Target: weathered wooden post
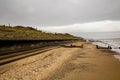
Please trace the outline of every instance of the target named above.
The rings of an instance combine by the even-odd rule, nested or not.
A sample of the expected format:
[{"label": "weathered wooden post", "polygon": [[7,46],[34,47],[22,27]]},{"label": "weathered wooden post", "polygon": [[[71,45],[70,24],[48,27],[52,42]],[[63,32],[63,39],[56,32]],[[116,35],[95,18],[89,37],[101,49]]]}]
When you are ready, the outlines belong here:
[{"label": "weathered wooden post", "polygon": [[96,46],[97,50],[99,47],[97,44]]}]

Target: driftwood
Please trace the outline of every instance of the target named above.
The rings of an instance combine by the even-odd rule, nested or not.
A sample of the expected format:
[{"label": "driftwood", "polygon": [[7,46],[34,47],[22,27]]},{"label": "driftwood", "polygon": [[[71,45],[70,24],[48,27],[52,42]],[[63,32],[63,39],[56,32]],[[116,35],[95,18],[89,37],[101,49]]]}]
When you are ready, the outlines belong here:
[{"label": "driftwood", "polygon": [[96,45],[96,48],[99,49],[112,49],[112,47],[111,46],[105,47],[103,47]]}]

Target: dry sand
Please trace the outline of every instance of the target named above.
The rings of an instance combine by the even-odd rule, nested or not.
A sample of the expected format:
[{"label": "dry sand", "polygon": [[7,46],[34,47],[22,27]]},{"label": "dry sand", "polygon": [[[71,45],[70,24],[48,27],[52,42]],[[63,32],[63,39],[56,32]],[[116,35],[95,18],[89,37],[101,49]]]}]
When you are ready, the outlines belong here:
[{"label": "dry sand", "polygon": [[120,64],[119,60],[113,57],[114,52],[107,50],[97,49],[94,47],[96,46],[89,43],[83,42],[76,42],[75,45],[79,45],[84,44],[84,48],[65,48],[63,47],[52,50],[30,57],[19,60],[3,66],[0,66],[0,80],[120,80]]}]

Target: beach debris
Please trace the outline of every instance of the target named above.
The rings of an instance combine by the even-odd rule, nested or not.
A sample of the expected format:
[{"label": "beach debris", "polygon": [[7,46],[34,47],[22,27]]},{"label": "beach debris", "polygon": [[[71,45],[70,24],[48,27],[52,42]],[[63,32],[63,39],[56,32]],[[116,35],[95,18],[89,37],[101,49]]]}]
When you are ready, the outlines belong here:
[{"label": "beach debris", "polygon": [[82,43],[80,46],[71,44],[69,45],[61,45],[62,47],[71,48],[83,48],[84,45]]},{"label": "beach debris", "polygon": [[103,47],[96,45],[96,49],[112,49],[112,47],[111,46],[105,47]]}]

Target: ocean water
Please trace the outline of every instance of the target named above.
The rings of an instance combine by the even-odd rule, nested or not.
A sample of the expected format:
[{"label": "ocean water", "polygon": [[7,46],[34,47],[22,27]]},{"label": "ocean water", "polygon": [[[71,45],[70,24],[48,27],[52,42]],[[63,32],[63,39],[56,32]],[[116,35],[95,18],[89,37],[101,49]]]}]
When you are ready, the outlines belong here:
[{"label": "ocean water", "polygon": [[86,33],[80,33],[81,36],[87,40],[92,40],[92,43],[100,46],[106,47],[110,46],[113,48],[110,50],[115,51],[119,54],[117,55],[113,55],[120,60],[120,32],[88,32]]},{"label": "ocean water", "polygon": [[110,50],[115,51],[119,54],[118,55],[114,55],[114,57],[118,58],[120,61],[120,38],[110,38],[112,39],[108,38],[110,39],[104,39],[92,40],[95,41],[91,43],[104,47],[112,46],[111,47],[113,48]]}]

